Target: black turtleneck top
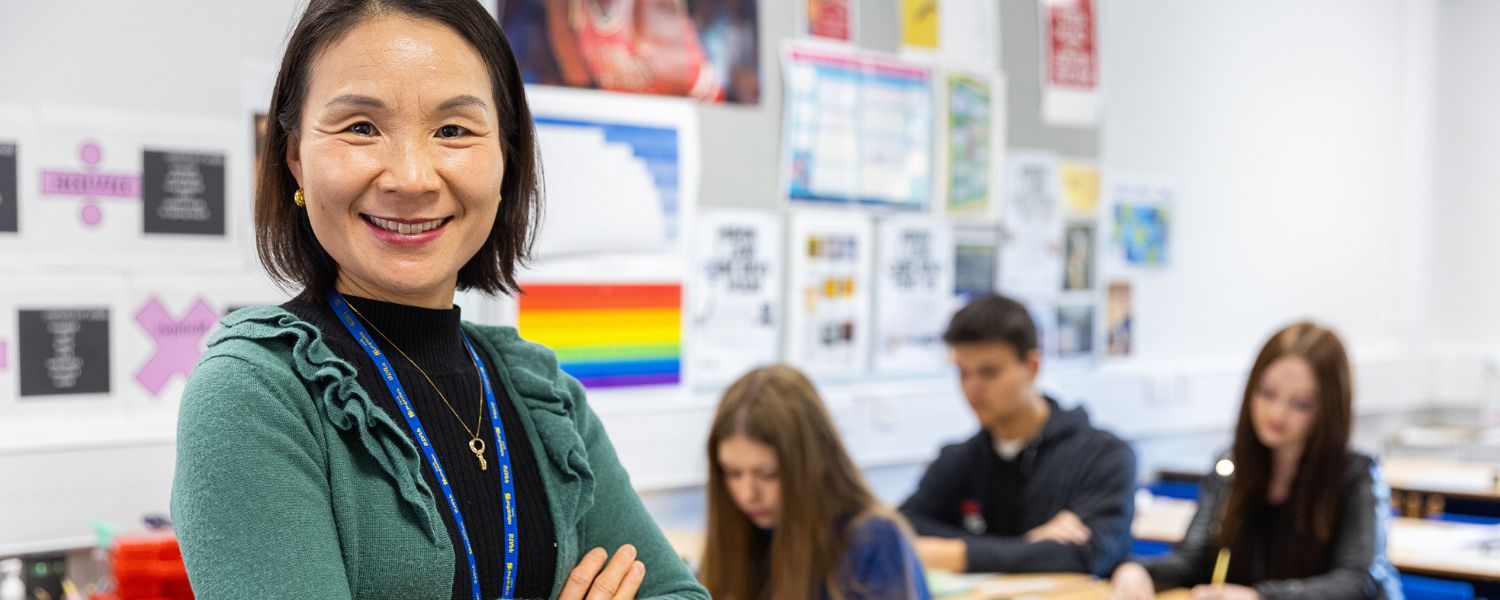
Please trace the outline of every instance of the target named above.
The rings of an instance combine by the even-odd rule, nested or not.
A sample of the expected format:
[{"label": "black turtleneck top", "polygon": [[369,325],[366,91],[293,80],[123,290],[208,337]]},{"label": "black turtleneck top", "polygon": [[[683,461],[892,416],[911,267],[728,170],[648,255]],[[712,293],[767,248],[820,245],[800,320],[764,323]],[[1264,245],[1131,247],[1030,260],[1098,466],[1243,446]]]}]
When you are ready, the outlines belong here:
[{"label": "black turtleneck top", "polygon": [[[497,598],[501,594],[504,554],[504,522],[495,444],[481,381],[462,340],[460,308],[444,310],[421,308],[345,295],[346,300],[365,318],[373,340],[386,353],[443,466],[463,516],[475,554],[483,598]],[[556,567],[556,536],[534,449],[498,374],[499,368],[476,346],[495,392],[512,463],[519,529],[519,559],[515,597],[524,599],[549,597]],[[325,300],[310,301],[298,299],[281,306],[321,330],[329,349],[355,367],[359,384],[404,432],[407,424],[371,359],[337,318]],[[469,569],[464,547],[451,511],[446,509],[439,484],[430,466],[423,464],[422,475],[437,499],[455,554],[454,600],[471,598]],[[485,441],[488,469],[483,471],[468,445],[470,437],[464,426],[473,429],[478,422]],[[423,376],[396,348],[402,350],[428,375],[464,421],[460,423]]]}]

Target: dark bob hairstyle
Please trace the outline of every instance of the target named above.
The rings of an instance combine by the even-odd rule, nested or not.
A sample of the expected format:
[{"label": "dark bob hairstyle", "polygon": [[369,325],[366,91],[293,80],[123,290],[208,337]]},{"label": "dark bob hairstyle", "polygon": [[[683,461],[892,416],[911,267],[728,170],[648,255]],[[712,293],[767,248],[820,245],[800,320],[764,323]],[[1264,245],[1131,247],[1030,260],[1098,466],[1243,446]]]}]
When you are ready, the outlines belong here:
[{"label": "dark bob hairstyle", "polygon": [[535,133],[520,74],[512,51],[497,23],[476,0],[311,0],[288,42],[272,96],[263,156],[257,178],[255,213],[257,254],[272,279],[290,291],[301,288],[300,297],[319,300],[334,288],[339,266],[315,238],[305,210],[293,204],[293,194],[298,186],[287,164],[287,148],[296,142],[310,79],[310,68],[320,53],[357,25],[382,13],[392,13],[438,22],[454,30],[481,55],[490,75],[499,124],[504,165],[500,207],[490,234],[476,254],[458,272],[457,287],[498,294],[519,292],[514,270],[529,259],[542,205],[538,187],[540,168],[535,147]]}]

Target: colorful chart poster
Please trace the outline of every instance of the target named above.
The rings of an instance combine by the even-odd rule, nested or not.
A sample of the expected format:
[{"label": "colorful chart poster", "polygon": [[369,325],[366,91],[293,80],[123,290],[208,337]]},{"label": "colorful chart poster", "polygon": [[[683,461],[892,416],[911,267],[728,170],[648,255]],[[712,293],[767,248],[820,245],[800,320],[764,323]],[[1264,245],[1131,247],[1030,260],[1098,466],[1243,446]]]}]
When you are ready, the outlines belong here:
[{"label": "colorful chart poster", "polygon": [[1092,216],[1097,214],[1100,201],[1100,174],[1098,168],[1091,164],[1087,163],[1065,161],[1058,164],[1066,210],[1071,214],[1077,216]]},{"label": "colorful chart poster", "polygon": [[792,214],[789,234],[790,284],[788,294],[787,361],[814,374],[851,374],[863,371],[868,362],[871,317],[869,275],[873,259],[873,227],[868,217],[857,213],[812,211],[797,211]]},{"label": "colorful chart poster", "polygon": [[639,0],[500,0],[497,15],[527,83],[631,93],[687,97],[707,101],[756,104],[760,97],[758,0],[703,0],[666,2]]},{"label": "colorful chart poster", "polygon": [[979,78],[961,74],[950,74],[947,79],[948,116],[947,123],[947,208],[950,213],[975,214],[988,214],[990,210],[993,141],[991,136],[994,125],[991,111],[992,97],[989,83]]},{"label": "colorful chart poster", "polygon": [[799,14],[799,30],[805,37],[841,42],[854,42],[857,29],[857,3],[853,0],[801,0],[803,9]]},{"label": "colorful chart poster", "polygon": [[1110,218],[1113,222],[1110,243],[1111,266],[1160,268],[1168,265],[1171,216],[1176,194],[1175,187],[1169,183],[1146,178],[1120,176],[1112,179],[1109,189]]},{"label": "colorful chart poster", "polygon": [[876,287],[875,302],[873,370],[878,373],[939,370],[947,367],[947,349],[941,338],[953,311],[953,240],[947,225],[939,220],[913,216],[884,219],[878,225],[874,279]]},{"label": "colorful chart poster", "polygon": [[678,384],[681,380],[682,288],[681,284],[533,284],[524,286],[525,292],[519,299],[519,332],[525,339],[548,346],[556,353],[562,369],[577,379],[587,388],[612,388]]},{"label": "colorful chart poster", "polygon": [[981,296],[997,291],[999,274],[999,236],[997,231],[990,229],[961,228],[954,231],[954,296],[958,305],[966,304]]},{"label": "colorful chart poster", "polygon": [[1065,238],[1065,260],[1062,290],[1066,292],[1086,291],[1094,289],[1095,273],[1095,226],[1091,223],[1069,223],[1066,227]]},{"label": "colorful chart poster", "polygon": [[683,252],[682,227],[696,201],[699,156],[696,112],[692,104],[681,100],[644,97],[628,97],[576,90],[532,88],[528,88],[544,172],[545,214],[537,240],[536,255],[543,260],[572,255],[623,252]]},{"label": "colorful chart poster", "polygon": [[776,362],[780,355],[780,328],[782,320],[782,257],[783,241],[780,217],[774,213],[748,210],[720,209],[699,213],[695,227],[697,234],[693,264],[693,279],[689,289],[692,347],[688,375],[695,388],[727,384],[757,366]]},{"label": "colorful chart poster", "polygon": [[1107,354],[1112,357],[1123,357],[1131,354],[1133,342],[1133,323],[1132,286],[1129,281],[1112,281],[1108,287],[1106,318],[1106,340]]},{"label": "colorful chart poster", "polygon": [[925,50],[935,50],[939,48],[940,0],[901,0],[901,19],[902,45],[909,48]]},{"label": "colorful chart poster", "polygon": [[1015,152],[1008,157],[1009,166],[1003,222],[1004,239],[1001,251],[1001,293],[1035,302],[1045,302],[1057,295],[1064,270],[1064,217],[1055,156],[1037,152]]},{"label": "colorful chart poster", "polygon": [[86,308],[36,308],[20,310],[18,314],[20,397],[24,399],[39,396],[107,394],[111,388],[110,335],[110,312],[107,306]]},{"label": "colorful chart poster", "polygon": [[892,59],[795,45],[786,49],[786,100],[783,169],[787,197],[794,201],[857,203],[913,209],[927,208],[932,192],[932,86],[928,68]]},{"label": "colorful chart poster", "polygon": [[1099,109],[1098,73],[1097,16],[1093,0],[1038,0],[1042,31],[1043,60],[1042,113],[1044,122],[1055,126],[1092,127],[1097,124]]}]

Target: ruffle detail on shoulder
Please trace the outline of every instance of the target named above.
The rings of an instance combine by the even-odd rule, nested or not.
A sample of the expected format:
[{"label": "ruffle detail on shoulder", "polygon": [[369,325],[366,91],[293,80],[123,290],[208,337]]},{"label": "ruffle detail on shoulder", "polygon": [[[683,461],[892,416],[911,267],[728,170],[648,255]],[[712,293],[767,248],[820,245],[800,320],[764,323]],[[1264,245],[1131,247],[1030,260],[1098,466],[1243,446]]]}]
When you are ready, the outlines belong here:
[{"label": "ruffle detail on shoulder", "polygon": [[435,500],[421,473],[421,455],[409,437],[369,396],[357,382],[355,366],[335,355],[323,340],[319,329],[279,307],[258,306],[235,311],[221,320],[222,327],[209,339],[208,348],[230,340],[240,340],[275,349],[279,353],[290,353],[289,364],[319,402],[325,418],[336,428],[355,433],[366,451],[397,486],[399,494],[434,544],[447,534],[435,509]]}]

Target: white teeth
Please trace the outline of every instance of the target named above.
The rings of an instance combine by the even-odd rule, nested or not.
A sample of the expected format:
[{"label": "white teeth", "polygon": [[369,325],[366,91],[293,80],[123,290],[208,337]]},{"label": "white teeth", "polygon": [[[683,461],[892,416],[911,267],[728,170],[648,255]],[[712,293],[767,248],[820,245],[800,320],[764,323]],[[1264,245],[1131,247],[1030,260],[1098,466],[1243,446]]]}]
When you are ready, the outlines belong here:
[{"label": "white teeth", "polygon": [[444,219],[437,219],[421,223],[413,224],[400,223],[367,215],[369,221],[378,226],[384,229],[406,235],[412,235],[429,231],[443,224]]}]

